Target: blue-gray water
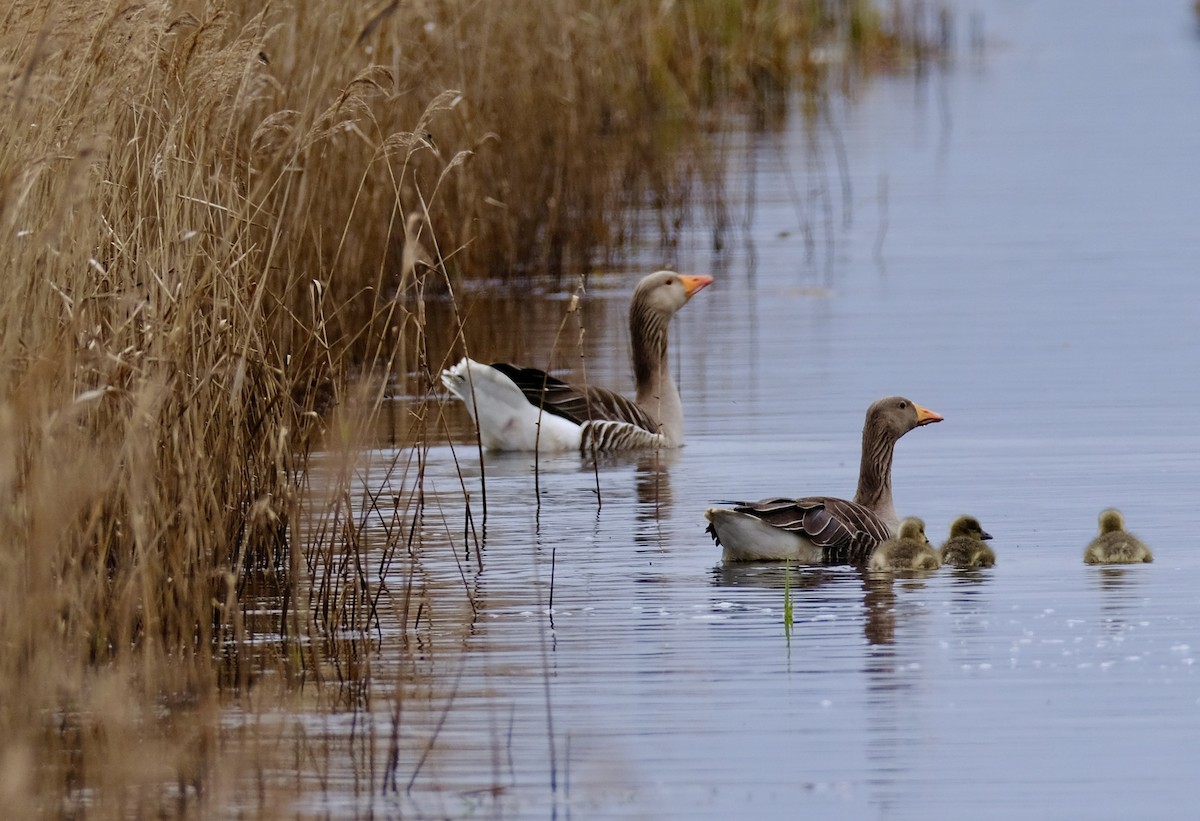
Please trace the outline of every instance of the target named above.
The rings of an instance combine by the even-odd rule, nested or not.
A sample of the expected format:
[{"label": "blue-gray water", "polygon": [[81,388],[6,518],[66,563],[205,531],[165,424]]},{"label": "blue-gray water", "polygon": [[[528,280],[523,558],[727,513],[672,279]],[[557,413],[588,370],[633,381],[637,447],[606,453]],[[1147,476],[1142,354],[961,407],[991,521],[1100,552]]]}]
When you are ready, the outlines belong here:
[{"label": "blue-gray water", "polygon": [[[412,565],[402,557],[390,566],[374,693],[368,716],[296,715],[329,758],[316,776],[303,765],[268,780],[299,791],[294,811],[307,815],[707,818],[784,817],[1169,818],[1192,814],[1200,721],[1200,559],[1193,541],[1200,484],[1198,274],[1200,43],[1190,3],[958,3],[960,41],[955,65],[923,77],[875,77],[833,108],[851,185],[846,202],[828,129],[807,133],[798,117],[780,131],[742,137],[727,183],[736,230],[721,254],[710,253],[708,229],[688,233],[669,257],[647,252],[631,271],[595,277],[587,297],[590,380],[629,387],[624,312],[632,282],[664,264],[718,278],[677,316],[672,332],[689,442],[679,453],[611,460],[594,470],[570,455],[541,463],[539,513],[529,456],[486,456],[488,525],[480,524],[479,462],[457,407],[446,409],[460,436],[431,450],[424,478],[430,501],[414,583],[432,605],[414,629],[420,664],[400,660],[396,611]],[[912,432],[896,447],[895,490],[899,512],[922,516],[939,540],[956,514],[973,513],[995,537],[997,567],[886,582],[847,568],[793,570],[787,578],[795,619],[789,640],[784,628],[785,572],[776,566],[726,567],[704,531],[703,510],[713,499],[854,492],[862,414],[873,398],[899,392],[945,415],[945,422]],[[1124,568],[1085,567],[1080,558],[1102,508],[1115,504],[1156,553],[1154,564]],[[565,305],[558,294],[511,331],[530,354],[553,342]],[[382,769],[395,706],[402,705],[397,789],[364,778]],[[375,453],[365,486],[404,490],[392,451]],[[483,561],[463,554],[465,515],[455,459],[470,490]],[[979,11],[989,46],[977,61],[963,42],[970,12]],[[381,737],[364,753],[363,726]],[[509,352],[472,351],[486,361]]]}]

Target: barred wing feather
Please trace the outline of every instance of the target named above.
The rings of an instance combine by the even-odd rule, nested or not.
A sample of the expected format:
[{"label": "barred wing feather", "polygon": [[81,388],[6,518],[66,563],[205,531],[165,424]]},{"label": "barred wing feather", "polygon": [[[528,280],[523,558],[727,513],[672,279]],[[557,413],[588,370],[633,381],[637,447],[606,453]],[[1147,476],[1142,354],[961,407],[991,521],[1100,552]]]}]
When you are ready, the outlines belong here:
[{"label": "barred wing feather", "polygon": [[658,426],[643,409],[632,400],[613,391],[598,387],[576,388],[538,369],[518,367],[507,363],[492,363],[491,367],[501,372],[515,383],[532,405],[581,425],[589,421],[617,422],[635,426],[653,435],[657,434]]},{"label": "barred wing feather", "polygon": [[[774,527],[803,536],[823,551],[823,561],[827,564],[865,564],[876,545],[892,535],[887,525],[872,511],[851,501],[833,497],[807,497],[801,499],[775,498],[752,502],[722,502],[733,506],[734,511],[753,516]],[[715,528],[710,524],[707,530],[716,540]]]}]

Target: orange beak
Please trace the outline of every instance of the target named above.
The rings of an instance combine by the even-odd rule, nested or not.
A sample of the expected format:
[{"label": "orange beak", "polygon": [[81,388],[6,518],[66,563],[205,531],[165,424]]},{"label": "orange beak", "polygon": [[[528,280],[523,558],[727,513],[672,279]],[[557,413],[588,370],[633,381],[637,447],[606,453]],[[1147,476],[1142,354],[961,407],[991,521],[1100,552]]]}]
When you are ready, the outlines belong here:
[{"label": "orange beak", "polygon": [[685,294],[689,298],[700,290],[713,282],[713,277],[705,275],[680,275],[679,278],[685,288]]},{"label": "orange beak", "polygon": [[944,417],[933,411],[913,403],[914,408],[917,414],[917,425],[920,426],[943,421]]}]

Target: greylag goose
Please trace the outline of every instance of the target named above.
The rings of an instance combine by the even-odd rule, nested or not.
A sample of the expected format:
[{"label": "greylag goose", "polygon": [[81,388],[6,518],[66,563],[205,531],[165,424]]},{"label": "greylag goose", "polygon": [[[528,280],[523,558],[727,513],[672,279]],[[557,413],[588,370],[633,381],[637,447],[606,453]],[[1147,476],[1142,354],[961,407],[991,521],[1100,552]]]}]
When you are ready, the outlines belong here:
[{"label": "greylag goose", "polygon": [[674,448],[683,445],[683,420],[680,396],[668,368],[668,327],[670,319],[697,292],[714,281],[709,276],[660,271],[644,277],[635,288],[629,316],[636,400],[597,386],[574,387],[540,370],[501,363],[487,365],[465,358],[441,374],[442,383],[465,404],[477,426],[483,446],[491,450],[556,452],[578,450],[586,453],[654,447]]},{"label": "greylag goose", "polygon": [[853,501],[830,497],[775,498],[754,502],[726,502],[734,507],[716,507],[707,509],[708,531],[718,546],[722,546],[724,561],[794,560],[804,563],[845,564],[865,564],[877,543],[891,537],[898,521],[892,498],[891,473],[894,443],[913,428],[944,420],[942,416],[903,397],[886,397],[869,406],[863,428],[861,464],[857,491]]},{"label": "greylag goose", "polygon": [[962,568],[993,567],[996,559],[994,552],[983,542],[993,537],[984,530],[976,517],[963,515],[957,518],[951,525],[948,538],[941,547],[939,556],[942,564]]},{"label": "greylag goose", "polygon": [[1152,552],[1140,539],[1124,530],[1124,518],[1118,510],[1110,508],[1103,511],[1099,518],[1099,534],[1087,547],[1084,554],[1084,562],[1090,564],[1103,564],[1153,562]]},{"label": "greylag goose", "polygon": [[867,569],[879,571],[902,571],[935,570],[939,568],[941,563],[937,554],[930,544],[925,532],[924,520],[914,517],[907,517],[900,523],[896,537],[885,540],[879,543],[871,554]]}]

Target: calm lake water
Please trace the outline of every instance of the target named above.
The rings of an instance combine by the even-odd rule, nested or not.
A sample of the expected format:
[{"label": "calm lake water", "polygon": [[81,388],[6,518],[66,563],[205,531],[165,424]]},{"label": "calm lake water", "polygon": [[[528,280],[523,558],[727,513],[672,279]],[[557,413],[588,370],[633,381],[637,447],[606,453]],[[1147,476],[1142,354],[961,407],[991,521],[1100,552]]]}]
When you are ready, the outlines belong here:
[{"label": "calm lake water", "polygon": [[[599,384],[630,388],[625,316],[631,283],[665,264],[718,279],[679,314],[671,330],[689,442],[679,453],[613,459],[593,468],[572,456],[543,459],[536,482],[529,455],[484,456],[488,517],[481,523],[481,466],[460,407],[446,405],[454,442],[429,450],[419,557],[382,560],[389,527],[410,527],[404,511],[368,517],[370,577],[386,581],[370,703],[354,712],[300,711],[280,716],[281,733],[303,732],[315,753],[265,776],[295,799],[287,814],[339,817],[686,818],[1178,818],[1194,814],[1200,728],[1200,553],[1194,544],[1200,483],[1199,272],[1200,40],[1190,2],[1072,4],[1000,1],[956,4],[960,35],[955,65],[922,77],[874,78],[832,111],[846,156],[847,201],[828,129],[809,132],[797,118],[777,131],[741,137],[727,184],[735,230],[717,255],[706,227],[687,234],[669,256],[647,252],[624,271],[593,277],[585,303],[588,378]],[[944,423],[912,432],[897,446],[894,484],[899,513],[922,516],[939,542],[957,514],[974,513],[994,536],[997,567],[889,581],[846,568],[724,567],[704,528],[703,509],[715,499],[854,492],[863,412],[874,398],[898,392],[945,415]],[[563,317],[566,293],[497,306],[475,356],[544,364]],[[1154,564],[1124,568],[1085,567],[1080,558],[1102,508],[1114,505],[1156,552]],[[380,446],[363,478],[366,488],[404,494],[406,454]],[[402,597],[410,575],[424,610],[400,653]],[[966,46],[967,18],[978,11],[989,45],[977,61]],[[395,783],[382,779],[395,714],[400,713]],[[469,550],[461,468],[483,552]],[[785,583],[795,610],[790,638],[784,626]]]}]

